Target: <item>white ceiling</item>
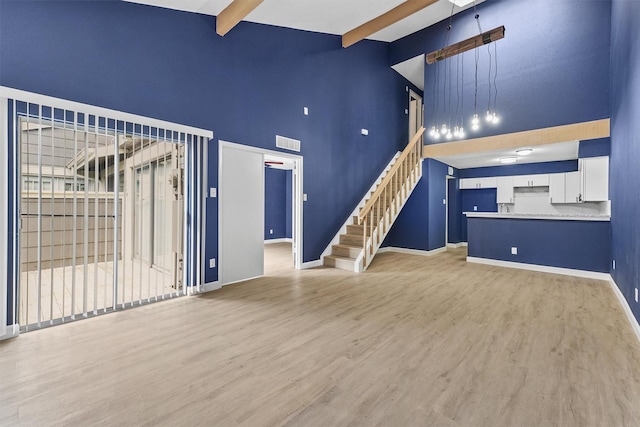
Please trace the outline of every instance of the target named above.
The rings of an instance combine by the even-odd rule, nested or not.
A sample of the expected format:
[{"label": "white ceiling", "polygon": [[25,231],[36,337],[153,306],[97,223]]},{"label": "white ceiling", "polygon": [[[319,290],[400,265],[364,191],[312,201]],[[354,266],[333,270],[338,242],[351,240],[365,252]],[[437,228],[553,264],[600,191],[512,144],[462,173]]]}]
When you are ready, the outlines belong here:
[{"label": "white ceiling", "polygon": [[415,85],[422,91],[424,92],[424,79],[425,55],[423,54],[392,66],[393,69]]},{"label": "white ceiling", "polygon": [[[404,2],[404,0],[266,0],[245,18],[246,21],[324,33],[341,35],[374,18],[379,16]],[[391,42],[441,21],[450,15],[453,4],[448,0],[439,0],[438,2],[372,35],[368,39]],[[123,0],[132,2],[217,16],[232,0]],[[454,5],[454,14],[474,5],[474,4],[461,8]],[[477,0],[477,5],[485,0]]]},{"label": "white ceiling", "polygon": [[[532,148],[533,152],[526,156],[518,156],[518,161],[514,164],[540,163],[545,162],[569,160],[574,160],[578,158],[579,141],[570,141],[561,143],[523,147],[521,148]],[[517,156],[513,148],[508,150],[500,150],[450,156],[435,157],[437,160],[459,169],[494,166],[506,166],[500,162],[500,158],[506,157]]]}]

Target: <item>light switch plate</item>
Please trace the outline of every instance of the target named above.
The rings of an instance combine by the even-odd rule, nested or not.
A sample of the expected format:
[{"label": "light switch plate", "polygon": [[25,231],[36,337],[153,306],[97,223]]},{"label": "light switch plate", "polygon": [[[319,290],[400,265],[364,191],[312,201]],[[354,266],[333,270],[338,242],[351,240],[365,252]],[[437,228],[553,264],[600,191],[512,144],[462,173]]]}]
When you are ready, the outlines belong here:
[{"label": "light switch plate", "polygon": [[443,205],[446,205],[446,199],[443,199]]},{"label": "light switch plate", "polygon": [[210,189],[210,197],[212,198],[216,198],[217,196],[217,189],[213,187],[211,188]]},{"label": "light switch plate", "polygon": [[368,129],[363,129],[365,128],[361,129],[361,134],[364,136],[368,136],[369,132]]},{"label": "light switch plate", "polygon": [[518,254],[518,250],[517,247],[511,247],[511,253],[512,255],[516,255]]},{"label": "light switch plate", "polygon": [[209,261],[209,268],[213,269],[214,267],[215,269],[216,264],[216,260],[215,258],[211,258]]},{"label": "light switch plate", "polygon": [[305,201],[306,203],[307,199],[307,195],[305,192],[303,195],[303,201]]},{"label": "light switch plate", "polygon": [[304,115],[308,116],[309,114],[309,109],[308,107],[304,107],[303,109]]},{"label": "light switch plate", "polygon": [[638,289],[639,288],[635,288],[635,302],[637,303],[639,302]]}]

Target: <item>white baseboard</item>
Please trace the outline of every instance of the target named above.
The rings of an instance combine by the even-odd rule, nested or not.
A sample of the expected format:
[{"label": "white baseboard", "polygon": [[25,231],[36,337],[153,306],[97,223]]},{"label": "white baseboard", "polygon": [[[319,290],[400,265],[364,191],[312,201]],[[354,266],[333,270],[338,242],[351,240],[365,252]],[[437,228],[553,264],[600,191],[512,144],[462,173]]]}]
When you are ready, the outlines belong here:
[{"label": "white baseboard", "polygon": [[201,293],[204,293],[216,290],[221,289],[222,286],[219,281],[215,281],[215,282],[208,283],[203,285]]},{"label": "white baseboard", "polygon": [[261,276],[256,276],[243,279],[223,284],[220,284],[220,288],[223,287],[235,284],[252,280],[264,277],[264,275],[259,275]]},{"label": "white baseboard", "polygon": [[439,248],[432,250],[428,251],[411,249],[395,247],[386,247],[378,249],[377,253],[393,252],[405,254],[425,256],[432,256],[446,251],[446,247]]},{"label": "white baseboard", "polygon": [[19,324],[15,324],[13,325],[9,325],[6,327],[6,331],[5,335],[0,336],[0,341],[9,339],[17,337],[20,333],[20,328]]},{"label": "white baseboard", "polygon": [[272,239],[264,240],[264,244],[267,245],[267,244],[286,243],[291,243],[294,241],[290,238],[280,238],[276,239]]},{"label": "white baseboard", "polygon": [[317,260],[308,262],[304,262],[301,266],[301,270],[309,269],[313,268],[320,267],[324,264],[323,263],[321,259]]},{"label": "white baseboard", "polygon": [[468,243],[466,242],[460,242],[458,243],[447,243],[447,247],[450,248],[454,248],[467,247],[468,245]]},{"label": "white baseboard", "polygon": [[640,325],[638,321],[635,317],[628,302],[611,276],[609,276],[609,283],[613,291],[620,303],[626,315],[637,338],[640,342]]},{"label": "white baseboard", "polygon": [[513,262],[490,259],[473,257],[466,257],[467,262],[503,267],[556,274],[607,281],[610,277],[609,273],[604,273],[581,270],[556,267],[522,263]]}]

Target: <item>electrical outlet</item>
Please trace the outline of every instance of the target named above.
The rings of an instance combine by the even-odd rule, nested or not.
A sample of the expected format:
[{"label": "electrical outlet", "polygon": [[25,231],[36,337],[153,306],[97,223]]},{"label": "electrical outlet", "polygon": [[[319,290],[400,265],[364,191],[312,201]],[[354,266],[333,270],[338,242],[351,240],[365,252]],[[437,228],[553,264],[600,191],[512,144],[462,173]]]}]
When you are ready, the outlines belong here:
[{"label": "electrical outlet", "polygon": [[272,236],[273,232],[273,229],[270,229],[270,233]]},{"label": "electrical outlet", "polygon": [[612,262],[612,269],[615,270],[616,268],[616,262],[614,259]]},{"label": "electrical outlet", "polygon": [[309,115],[309,111],[308,107],[304,107],[303,110],[304,115],[308,116]]},{"label": "electrical outlet", "polygon": [[408,109],[405,109],[405,115],[408,115]]},{"label": "electrical outlet", "polygon": [[511,247],[511,254],[513,255],[517,255],[518,253],[518,248],[516,247]]},{"label": "electrical outlet", "polygon": [[475,211],[479,210],[478,209],[477,206],[474,206],[473,209]]},{"label": "electrical outlet", "polygon": [[635,288],[635,302],[638,303],[639,301],[638,292],[638,288]]},{"label": "electrical outlet", "polygon": [[443,205],[446,205],[446,199],[443,199]]},{"label": "electrical outlet", "polygon": [[306,202],[308,200],[307,195],[305,192],[303,195],[303,201]]},{"label": "electrical outlet", "polygon": [[215,258],[211,258],[209,261],[209,268],[213,269],[214,267],[215,269],[216,264],[216,260]]}]

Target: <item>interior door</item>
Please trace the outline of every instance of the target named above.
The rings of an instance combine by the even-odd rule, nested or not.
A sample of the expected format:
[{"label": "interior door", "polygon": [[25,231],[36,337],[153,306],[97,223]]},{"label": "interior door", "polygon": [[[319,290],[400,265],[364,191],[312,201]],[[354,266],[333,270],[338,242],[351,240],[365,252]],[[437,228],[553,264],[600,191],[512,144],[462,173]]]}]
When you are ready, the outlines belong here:
[{"label": "interior door", "polygon": [[264,177],[263,154],[239,149],[229,145],[221,145],[220,174],[220,283],[224,285],[264,275]]},{"label": "interior door", "polygon": [[422,98],[414,92],[410,90],[409,95],[409,142],[417,132],[423,125],[423,107]]}]

